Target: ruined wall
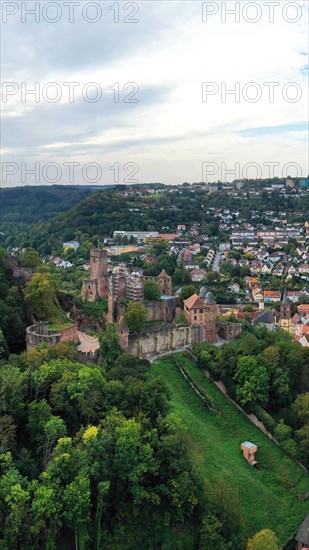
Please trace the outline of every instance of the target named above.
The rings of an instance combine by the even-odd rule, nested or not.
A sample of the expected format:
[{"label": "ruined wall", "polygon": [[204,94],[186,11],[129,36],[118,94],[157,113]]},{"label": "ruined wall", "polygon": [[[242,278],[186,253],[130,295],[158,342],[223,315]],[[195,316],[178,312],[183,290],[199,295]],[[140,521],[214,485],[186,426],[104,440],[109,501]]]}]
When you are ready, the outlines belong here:
[{"label": "ruined wall", "polygon": [[154,334],[148,334],[139,336],[129,335],[128,342],[128,352],[140,358],[144,358],[175,350],[191,344],[191,327],[167,327]]},{"label": "ruined wall", "polygon": [[67,328],[61,329],[59,330],[60,336],[60,341],[68,341],[79,342],[78,333],[78,328],[77,324],[76,324]]},{"label": "ruined wall", "polygon": [[148,312],[147,317],[147,321],[152,321],[159,320],[167,322],[172,322],[175,320],[176,308],[176,298],[172,299],[167,300],[162,299],[157,301],[143,302],[143,305],[147,308]]},{"label": "ruined wall", "polygon": [[43,343],[51,344],[55,344],[61,341],[69,341],[78,342],[78,328],[77,324],[73,325],[70,327],[62,329],[55,331],[48,331],[48,322],[41,322],[34,325],[27,327],[26,332],[26,337],[27,349],[28,351]]},{"label": "ruined wall", "polygon": [[83,302],[84,301],[88,301],[92,302],[96,301],[99,297],[98,291],[97,280],[85,279],[82,284],[82,289],[81,294]]},{"label": "ruined wall", "polygon": [[228,322],[217,322],[216,325],[216,329],[219,336],[229,341],[233,340],[242,334],[242,324],[238,323]]}]

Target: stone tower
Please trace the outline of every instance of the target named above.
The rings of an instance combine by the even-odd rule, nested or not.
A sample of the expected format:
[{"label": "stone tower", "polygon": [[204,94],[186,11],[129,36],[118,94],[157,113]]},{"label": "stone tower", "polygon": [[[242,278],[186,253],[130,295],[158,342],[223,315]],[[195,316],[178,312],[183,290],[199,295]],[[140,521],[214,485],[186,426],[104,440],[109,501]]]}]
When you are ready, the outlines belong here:
[{"label": "stone tower", "polygon": [[90,274],[89,279],[84,279],[82,287],[82,297],[83,301],[94,301],[100,298],[104,298],[108,297],[108,286],[109,276],[107,268],[107,250],[103,249],[92,249],[90,252]]},{"label": "stone tower", "polygon": [[160,274],[156,277],[156,282],[159,284],[162,294],[167,295],[172,295],[172,280],[171,275],[170,277],[164,269],[163,269]]},{"label": "stone tower", "polygon": [[124,316],[121,316],[119,320],[118,327],[119,341],[121,348],[125,350],[126,351],[128,351],[129,345],[129,329]]}]

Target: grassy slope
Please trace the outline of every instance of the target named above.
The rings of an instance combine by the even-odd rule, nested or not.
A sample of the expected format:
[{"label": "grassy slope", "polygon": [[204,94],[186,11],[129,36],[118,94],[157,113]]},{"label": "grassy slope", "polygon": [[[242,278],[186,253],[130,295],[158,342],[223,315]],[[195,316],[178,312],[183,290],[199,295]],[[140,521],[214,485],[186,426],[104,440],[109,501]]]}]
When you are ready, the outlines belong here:
[{"label": "grassy slope", "polygon": [[[216,415],[208,410],[205,405],[182,376],[171,358],[154,362],[149,373],[151,377],[162,376],[172,394],[173,411],[180,418],[181,429],[186,435],[193,459],[201,470],[205,478],[212,483],[221,479],[238,493],[242,511],[246,524],[246,531],[249,536],[263,528],[269,528],[275,531],[283,544],[295,532],[306,515],[308,503],[298,501],[297,495],[308,491],[308,479],[305,473],[257,428],[252,424],[232,405],[224,397],[196,366],[194,362],[181,354],[177,354],[178,360],[183,363],[190,374],[213,400],[221,411],[221,415]],[[246,440],[254,442],[258,447],[257,457],[261,470],[257,471],[244,461],[239,445]]]},{"label": "grassy slope", "polygon": [[51,309],[49,319],[49,330],[59,330],[61,329],[68,328],[73,325],[73,322],[69,319],[64,311],[63,311],[58,303],[54,303],[51,305]]}]

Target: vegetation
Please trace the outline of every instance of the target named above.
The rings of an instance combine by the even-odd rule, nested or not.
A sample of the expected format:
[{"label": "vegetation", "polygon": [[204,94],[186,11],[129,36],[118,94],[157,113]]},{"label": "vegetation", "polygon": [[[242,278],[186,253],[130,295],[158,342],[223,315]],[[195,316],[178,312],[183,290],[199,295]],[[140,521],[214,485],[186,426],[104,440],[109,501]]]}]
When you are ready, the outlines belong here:
[{"label": "vegetation", "polygon": [[3,249],[0,248],[0,329],[5,340],[4,346],[9,348],[13,352],[21,351],[24,347],[26,324],[26,310],[21,289],[14,285],[13,274],[12,270],[6,262],[6,255]]},{"label": "vegetation", "polygon": [[247,550],[279,550],[278,544],[277,542],[278,540],[276,536],[270,529],[265,529],[253,535],[255,536],[248,540]]},{"label": "vegetation", "polygon": [[[302,392],[308,387],[309,379],[309,357],[308,348],[301,348],[286,331],[269,332],[263,328],[254,329],[249,325],[243,336],[230,345],[225,345],[220,350],[206,344],[196,348],[200,368],[209,370],[214,378],[223,381],[231,397],[238,400],[241,405],[245,406],[246,410],[253,413],[264,423],[268,430],[276,435],[281,442],[282,446],[291,456],[296,457],[308,466],[309,448],[308,425],[308,396]],[[283,421],[277,426],[279,420]]]},{"label": "vegetation", "polygon": [[128,325],[130,331],[134,333],[138,333],[142,332],[146,325],[147,312],[148,310],[139,302],[129,302],[125,315],[125,318]]},{"label": "vegetation", "polygon": [[159,300],[161,296],[161,292],[160,288],[155,281],[150,280],[146,281],[145,280],[144,289],[144,299],[148,301],[155,301]]},{"label": "vegetation", "polygon": [[[202,474],[206,485],[206,498],[217,499],[220,494],[228,498],[226,514],[234,514],[234,521],[241,536],[237,543],[235,539],[232,548],[245,548],[244,540],[254,535],[257,530],[266,528],[275,532],[282,544],[286,542],[302,521],[306,513],[306,503],[299,501],[298,495],[304,495],[308,489],[307,477],[303,471],[226,399],[191,359],[181,354],[176,354],[177,362],[184,366],[194,384],[205,393],[219,412],[212,412],[183,377],[173,359],[158,360],[153,363],[149,374],[151,379],[162,378],[171,392],[172,410],[178,429],[186,440],[191,452],[191,459]],[[223,512],[216,509],[214,518],[208,517],[202,532],[210,546],[203,546],[211,548],[210,541],[220,539],[222,544],[217,548],[228,548],[228,542],[233,538],[231,533],[226,538],[217,522],[222,524]],[[253,441],[258,447],[257,457],[261,470],[257,471],[244,461],[239,445],[246,440]],[[233,518],[226,516],[225,521],[229,526],[233,524]],[[223,546],[221,537],[225,541]]]},{"label": "vegetation", "polygon": [[77,362],[75,348],[70,345],[43,346],[1,364],[0,373],[1,400],[0,441],[0,518],[1,524],[0,547],[13,549],[68,548],[84,549],[89,548],[166,548],[193,549],[198,542],[202,514],[201,483],[188,459],[185,443],[177,433],[169,414],[168,390],[160,380],[145,380],[148,364],[122,352],[110,340],[109,349],[114,352],[112,366],[103,353],[103,365],[84,365]]}]

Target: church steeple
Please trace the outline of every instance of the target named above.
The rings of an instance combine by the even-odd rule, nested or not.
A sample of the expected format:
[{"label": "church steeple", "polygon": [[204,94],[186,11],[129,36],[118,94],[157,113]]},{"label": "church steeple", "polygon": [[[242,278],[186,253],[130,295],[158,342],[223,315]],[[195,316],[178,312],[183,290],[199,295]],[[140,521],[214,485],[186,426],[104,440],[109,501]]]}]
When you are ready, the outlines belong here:
[{"label": "church steeple", "polygon": [[283,298],[282,302],[280,306],[280,328],[287,331],[291,332],[292,326],[292,312],[291,303],[288,299],[287,294],[287,288],[285,287]]}]

